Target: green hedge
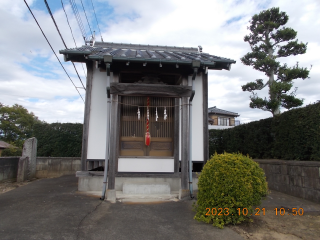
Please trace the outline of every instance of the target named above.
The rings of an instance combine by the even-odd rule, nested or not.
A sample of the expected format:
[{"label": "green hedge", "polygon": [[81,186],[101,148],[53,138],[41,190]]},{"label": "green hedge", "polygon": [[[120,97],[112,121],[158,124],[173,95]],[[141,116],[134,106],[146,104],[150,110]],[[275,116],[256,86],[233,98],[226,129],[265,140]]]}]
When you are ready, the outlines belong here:
[{"label": "green hedge", "polygon": [[1,153],[1,157],[14,156],[22,156],[22,149],[18,148],[10,147],[11,148],[4,149]]},{"label": "green hedge", "polygon": [[243,154],[249,154],[250,157],[264,159],[270,158],[292,160],[309,160],[320,161],[320,103],[305,106],[304,108],[295,109],[285,112],[278,116],[241,125],[230,129],[220,130],[209,130],[209,153],[211,157],[214,153],[233,152],[239,152]]},{"label": "green hedge", "polygon": [[37,155],[47,157],[49,156],[54,157],[81,157],[82,138],[83,124],[77,123],[54,123],[50,124],[46,123],[40,123],[34,125],[34,137],[36,137],[38,141]]}]

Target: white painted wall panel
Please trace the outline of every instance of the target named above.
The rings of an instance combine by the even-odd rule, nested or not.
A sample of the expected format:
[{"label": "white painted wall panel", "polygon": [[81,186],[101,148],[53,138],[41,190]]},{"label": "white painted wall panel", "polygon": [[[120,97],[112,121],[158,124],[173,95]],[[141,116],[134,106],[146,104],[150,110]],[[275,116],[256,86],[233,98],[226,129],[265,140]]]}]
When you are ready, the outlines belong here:
[{"label": "white painted wall panel", "polygon": [[[203,131],[203,110],[204,112],[203,105],[203,88],[202,75],[198,74],[193,82],[194,85],[195,95],[193,99],[192,106],[192,142],[192,161],[204,161],[203,156],[204,158]],[[180,140],[179,151],[179,159],[181,162],[181,107],[180,109],[180,137],[179,142]],[[188,76],[188,85],[191,86],[192,76]],[[181,100],[180,103],[181,105]]]},{"label": "white painted wall panel", "polygon": [[204,113],[203,104],[203,89],[202,74],[198,75],[194,81],[194,83],[195,95],[193,100],[192,117],[192,160],[195,161],[203,161],[204,154],[203,133],[203,111]]},{"label": "white painted wall panel", "polygon": [[[88,133],[88,150],[87,159],[101,159],[101,160],[105,159],[106,143],[107,109],[107,93],[106,95],[107,77],[106,72],[99,72],[99,69],[94,68],[93,74],[91,107],[90,110],[89,135]],[[112,72],[110,77],[112,80]]]},{"label": "white painted wall panel", "polygon": [[172,158],[161,159],[157,158],[158,159],[144,158],[119,158],[118,161],[118,171],[121,172],[174,172],[174,159]]},{"label": "white painted wall panel", "polygon": [[[192,161],[203,161],[204,154],[203,133],[203,110],[204,112],[203,105],[203,88],[202,75],[198,74],[195,80],[193,81],[195,93],[192,104]],[[192,79],[191,75],[188,79],[188,82],[190,86],[191,84]]]}]

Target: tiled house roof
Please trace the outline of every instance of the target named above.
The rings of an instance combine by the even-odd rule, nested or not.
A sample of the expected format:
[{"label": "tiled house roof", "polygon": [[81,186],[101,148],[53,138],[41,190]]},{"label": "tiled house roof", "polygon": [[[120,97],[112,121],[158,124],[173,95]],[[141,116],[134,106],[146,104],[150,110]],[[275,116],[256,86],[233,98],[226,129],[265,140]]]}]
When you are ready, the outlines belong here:
[{"label": "tiled house roof", "polygon": [[0,141],[0,149],[4,149],[8,148],[13,147],[12,145],[3,141]]},{"label": "tiled house roof", "polygon": [[227,115],[236,117],[241,116],[237,113],[236,113],[220,109],[219,109],[215,107],[210,107],[212,108],[208,108],[208,114],[212,113],[213,114]]}]

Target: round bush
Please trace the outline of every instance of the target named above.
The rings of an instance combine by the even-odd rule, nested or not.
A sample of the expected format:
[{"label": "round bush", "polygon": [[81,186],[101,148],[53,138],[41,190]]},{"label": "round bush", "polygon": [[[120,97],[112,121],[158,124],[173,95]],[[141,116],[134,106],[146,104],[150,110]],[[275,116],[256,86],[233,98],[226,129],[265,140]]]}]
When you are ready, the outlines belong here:
[{"label": "round bush", "polygon": [[253,212],[252,206],[258,206],[261,202],[261,198],[267,195],[267,185],[263,170],[249,156],[245,156],[241,154],[235,154],[226,153],[222,154],[214,154],[211,158],[205,165],[199,177],[198,186],[198,199],[195,206],[196,214],[194,218],[197,220],[207,223],[211,223],[215,226],[222,228],[226,224],[237,224],[247,220]]}]

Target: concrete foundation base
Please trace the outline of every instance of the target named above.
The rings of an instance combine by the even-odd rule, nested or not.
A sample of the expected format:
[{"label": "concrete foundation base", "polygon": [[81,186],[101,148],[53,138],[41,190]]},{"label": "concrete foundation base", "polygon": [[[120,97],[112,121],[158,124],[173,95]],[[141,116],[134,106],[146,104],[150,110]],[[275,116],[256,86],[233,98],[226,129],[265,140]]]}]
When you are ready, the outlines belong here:
[{"label": "concrete foundation base", "polygon": [[179,192],[179,198],[180,200],[184,198],[189,196],[190,194],[190,193],[189,189],[180,189]]},{"label": "concrete foundation base", "polygon": [[111,201],[109,202],[114,203],[116,202],[116,190],[112,189],[108,189],[106,193],[107,195],[107,201]]},{"label": "concrete foundation base", "polygon": [[123,194],[152,194],[150,195],[157,194],[170,194],[170,184],[167,182],[151,184],[146,184],[142,183],[138,184],[138,183],[125,182],[124,184],[123,182]]},{"label": "concrete foundation base", "polygon": [[[118,200],[131,198],[140,199],[153,199],[164,200],[181,199],[185,197],[188,197],[190,193],[189,189],[181,189],[181,181],[180,177],[171,177],[167,174],[168,175],[160,175],[160,174],[152,176],[150,174],[145,177],[140,175],[136,177],[132,175],[130,176],[121,176],[115,178],[115,189],[107,190],[107,200],[111,202],[115,202],[117,198]],[[97,195],[100,195],[103,187],[103,172],[97,172],[79,171],[75,174],[78,178],[78,189],[80,192],[89,193],[97,192]],[[193,190],[196,191],[198,190],[198,178],[194,173],[193,182]]]},{"label": "concrete foundation base", "polygon": [[[115,177],[115,191],[123,191],[123,183],[140,184],[169,184],[171,191],[179,191],[181,187],[181,179],[179,178],[164,177],[157,175],[159,176],[151,177],[152,176],[144,177],[139,176],[137,177]],[[99,172],[93,173],[86,171],[76,171],[76,177],[78,177],[78,190],[82,192],[95,191],[101,191],[103,186],[103,172]],[[198,177],[193,177],[193,190],[198,190]]]}]

